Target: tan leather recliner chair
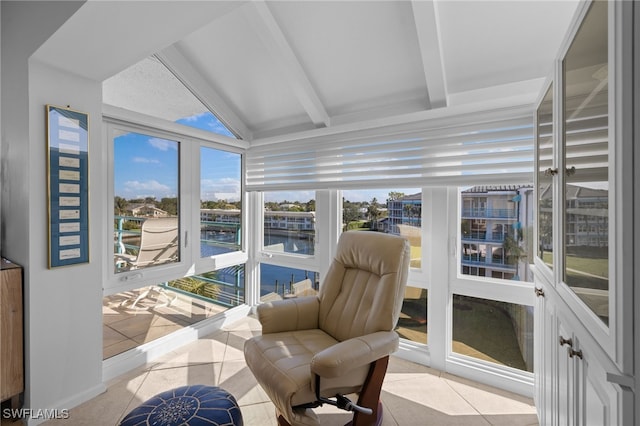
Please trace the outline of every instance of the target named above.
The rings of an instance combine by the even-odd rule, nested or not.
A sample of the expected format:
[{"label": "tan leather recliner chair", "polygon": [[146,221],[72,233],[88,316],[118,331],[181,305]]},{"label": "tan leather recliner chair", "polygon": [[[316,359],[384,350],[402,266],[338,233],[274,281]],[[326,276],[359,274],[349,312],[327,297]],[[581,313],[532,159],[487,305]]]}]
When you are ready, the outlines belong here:
[{"label": "tan leather recliner chair", "polygon": [[[319,421],[312,409],[326,402],[354,412],[353,426],[381,424],[382,408],[379,397],[390,354],[398,349],[399,338],[395,331],[401,308],[409,269],[410,251],[408,242],[402,237],[377,232],[354,231],[341,234],[336,254],[317,295],[276,301],[259,305],[257,311],[263,334],[247,341],[244,348],[246,362],[260,384],[276,406],[279,425],[318,425]],[[360,396],[356,405],[342,396],[357,392]]]}]

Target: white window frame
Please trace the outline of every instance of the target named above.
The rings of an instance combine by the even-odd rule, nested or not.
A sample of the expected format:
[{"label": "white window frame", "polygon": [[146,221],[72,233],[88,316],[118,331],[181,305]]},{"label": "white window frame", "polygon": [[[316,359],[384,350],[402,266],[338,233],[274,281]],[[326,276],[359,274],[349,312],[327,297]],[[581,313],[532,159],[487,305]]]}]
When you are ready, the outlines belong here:
[{"label": "white window frame", "polygon": [[[257,275],[257,287],[256,291],[259,296],[261,287],[260,278],[260,264],[265,264],[315,272],[320,272],[320,263],[318,254],[321,249],[319,245],[319,235],[318,230],[320,221],[318,212],[316,212],[315,237],[314,255],[308,255],[264,250],[264,192],[254,192],[255,201],[261,208],[248,213],[256,216],[256,222],[257,228],[254,233],[251,244],[255,244]],[[318,195],[323,191],[316,191],[315,195],[316,203],[318,207]]]},{"label": "white window frame", "polygon": [[180,260],[174,263],[129,271],[115,273],[113,265],[114,248],[110,248],[103,260],[103,292],[105,296],[116,293],[159,283],[178,278],[220,269],[226,267],[245,263],[248,259],[246,233],[246,210],[243,195],[242,215],[243,243],[242,250],[209,257],[201,258],[199,241],[200,225],[200,147],[206,147],[241,154],[241,178],[244,173],[244,151],[248,145],[244,142],[159,119],[113,108],[104,108],[107,112],[104,117],[108,168],[106,187],[109,218],[104,224],[103,235],[106,242],[113,241],[113,227],[112,223],[115,191],[114,184],[114,151],[113,140],[118,132],[133,132],[179,142],[179,192]]},{"label": "white window frame", "polygon": [[[449,287],[446,295],[439,291],[437,300],[429,299],[430,305],[439,304],[446,306],[446,329],[443,364],[431,366],[484,383],[525,395],[533,395],[533,389],[534,377],[532,373],[493,363],[488,362],[454,352],[452,348],[453,336],[453,294],[460,295],[533,307],[535,303],[534,285],[532,282],[516,281],[486,277],[477,277],[461,274],[460,269],[460,251],[461,231],[460,220],[462,207],[461,203],[460,188],[447,188],[448,194],[447,215],[455,220],[449,220],[449,224],[440,224],[449,228],[449,235],[456,235],[450,238],[449,263]],[[428,324],[432,324],[439,321],[431,316]],[[433,360],[433,345],[431,351]],[[431,331],[429,337],[431,342]]]}]

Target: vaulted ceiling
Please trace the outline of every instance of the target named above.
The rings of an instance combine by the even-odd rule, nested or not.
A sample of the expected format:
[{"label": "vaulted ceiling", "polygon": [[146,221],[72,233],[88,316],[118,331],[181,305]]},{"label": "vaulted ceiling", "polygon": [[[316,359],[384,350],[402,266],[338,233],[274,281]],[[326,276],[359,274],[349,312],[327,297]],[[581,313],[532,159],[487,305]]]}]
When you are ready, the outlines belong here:
[{"label": "vaulted ceiling", "polygon": [[[242,139],[251,140],[305,130],[418,112],[499,97],[526,95],[534,99],[549,71],[577,6],[576,1],[475,1],[234,1],[86,2],[36,54],[39,59],[88,78],[104,81],[152,55],[165,65],[209,108]],[[149,77],[142,73],[131,73],[125,90],[129,99],[135,99],[135,86]],[[111,93],[109,99],[117,99],[117,93]]]}]

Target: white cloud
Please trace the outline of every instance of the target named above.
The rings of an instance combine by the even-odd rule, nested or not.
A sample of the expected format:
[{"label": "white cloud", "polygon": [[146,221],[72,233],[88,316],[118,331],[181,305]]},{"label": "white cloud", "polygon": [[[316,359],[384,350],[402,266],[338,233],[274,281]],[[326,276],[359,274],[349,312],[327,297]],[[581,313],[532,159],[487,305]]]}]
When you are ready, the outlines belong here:
[{"label": "white cloud", "polygon": [[170,149],[177,150],[177,143],[173,141],[163,139],[159,138],[151,138],[147,141],[151,146],[161,151],[167,151]]},{"label": "white cloud", "polygon": [[124,183],[124,191],[126,195],[125,198],[143,198],[149,196],[159,199],[163,197],[170,197],[175,196],[174,191],[172,191],[170,187],[155,180],[150,180],[146,181],[128,181]]},{"label": "white cloud", "polygon": [[153,159],[141,157],[135,157],[131,160],[135,163],[157,164],[160,164],[160,161],[156,159]]},{"label": "white cloud", "polygon": [[241,197],[240,190],[241,186],[239,180],[231,178],[223,178],[219,179],[205,179],[201,180],[201,200],[211,200],[213,201],[223,199],[229,201],[238,201]]},{"label": "white cloud", "polygon": [[214,200],[225,200],[230,202],[239,201],[240,199],[240,195],[238,192],[228,193],[220,192],[216,192],[212,195],[214,196]]}]

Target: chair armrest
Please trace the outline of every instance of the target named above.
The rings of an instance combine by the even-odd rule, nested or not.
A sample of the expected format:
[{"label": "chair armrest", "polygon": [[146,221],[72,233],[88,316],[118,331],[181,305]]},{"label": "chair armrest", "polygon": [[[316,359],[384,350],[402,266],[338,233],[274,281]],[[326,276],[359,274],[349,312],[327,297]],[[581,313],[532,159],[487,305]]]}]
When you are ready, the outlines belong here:
[{"label": "chair armrest", "polygon": [[390,354],[396,351],[399,345],[399,337],[395,331],[382,331],[366,335],[357,337],[343,341],[324,350],[316,354],[313,358],[311,364],[311,372],[321,377],[328,378],[333,378],[345,375],[351,370],[373,362]]},{"label": "chair armrest", "polygon": [[319,300],[317,296],[309,296],[275,301],[264,303],[257,307],[258,318],[262,326],[262,333],[266,334],[289,331],[312,329],[318,328]]}]

